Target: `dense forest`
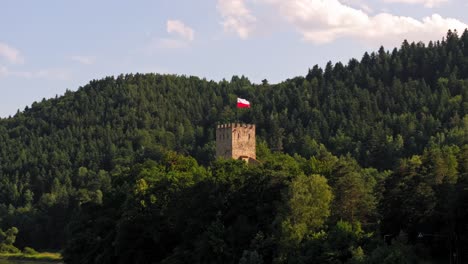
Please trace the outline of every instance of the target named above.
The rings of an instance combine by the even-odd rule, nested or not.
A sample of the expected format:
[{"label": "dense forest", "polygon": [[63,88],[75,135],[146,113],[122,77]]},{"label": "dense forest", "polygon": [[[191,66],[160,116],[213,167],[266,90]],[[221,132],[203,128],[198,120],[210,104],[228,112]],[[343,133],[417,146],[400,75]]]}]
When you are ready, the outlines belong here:
[{"label": "dense forest", "polygon": [[[347,63],[328,63],[324,69],[314,65],[304,77],[296,77],[277,84],[253,84],[243,76],[217,82],[195,77],[153,74],[129,74],[92,81],[75,92],[68,91],[62,96],[37,102],[11,117],[0,119],[0,252],[27,247],[62,250],[66,263],[462,263],[468,261],[468,165],[468,30],[460,34],[450,31],[443,40],[426,44],[403,42],[400,48],[388,51],[383,48]],[[238,121],[257,124],[258,165],[247,165],[240,161],[216,160],[215,155],[215,129],[217,124]],[[247,98],[253,108],[236,110],[236,97]]]}]

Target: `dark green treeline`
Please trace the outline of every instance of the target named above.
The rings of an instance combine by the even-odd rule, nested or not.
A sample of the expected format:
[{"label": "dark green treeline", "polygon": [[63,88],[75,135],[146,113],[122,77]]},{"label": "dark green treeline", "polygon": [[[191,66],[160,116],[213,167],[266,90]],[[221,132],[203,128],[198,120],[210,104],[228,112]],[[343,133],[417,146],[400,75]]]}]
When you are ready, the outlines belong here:
[{"label": "dark green treeline", "polygon": [[[218,253],[230,251],[224,257],[236,262],[250,263],[256,259],[283,261],[301,260],[300,256],[330,254],[340,261],[370,261],[372,252],[386,254],[392,250],[409,254],[438,247],[440,256],[462,250],[460,233],[467,235],[466,214],[462,209],[466,204],[468,116],[468,30],[461,35],[450,31],[443,40],[427,44],[403,42],[399,49],[365,54],[360,61],[353,59],[346,65],[328,63],[324,69],[314,66],[305,77],[297,77],[271,86],[266,80],[260,85],[252,84],[247,78],[234,76],[230,81],[213,82],[195,77],[151,74],[132,74],[92,81],[77,91],[37,103],[10,118],[0,119],[0,228],[18,227],[17,247],[31,246],[41,249],[57,249],[66,244],[70,260],[85,254],[90,257],[114,258],[117,252],[127,252],[128,259],[144,259],[184,261],[196,255],[200,262],[217,262]],[[266,160],[285,154],[298,169],[285,172],[280,162],[274,166],[251,168],[214,162],[214,129],[217,123],[236,121],[235,102],[237,96],[251,100],[252,109],[238,112],[241,121],[257,124],[258,141],[274,153],[264,155]],[[295,197],[294,187],[309,185],[323,187],[318,195],[323,201],[311,220],[296,207],[309,197]],[[172,168],[165,163],[171,150],[189,161],[186,169]],[[396,241],[388,249],[363,241],[379,241],[377,237]],[[347,197],[351,186],[356,186],[356,200],[366,203],[360,206]],[[198,226],[186,231],[187,223],[176,223],[192,217]],[[255,188],[266,188],[271,196],[257,198]],[[76,243],[82,233],[101,240]],[[215,240],[208,232],[223,232],[224,242]],[[268,243],[265,253],[250,244]],[[191,216],[197,206],[206,209],[207,213]],[[356,240],[335,237],[346,231]],[[222,166],[233,166],[246,173],[231,172]],[[88,228],[82,221],[103,220]],[[143,225],[153,232],[140,238]],[[205,248],[204,239],[220,249]],[[245,209],[247,219],[237,219],[237,215]],[[330,163],[323,160],[323,152],[332,157]],[[216,167],[221,166],[226,175],[219,176]],[[250,230],[230,230],[235,225]],[[355,241],[353,245],[333,240]],[[134,252],[126,247],[138,246]],[[327,164],[312,166],[316,161]],[[418,233],[429,234],[418,239]],[[139,245],[134,239],[145,239]],[[252,204],[244,202],[250,196]]]}]

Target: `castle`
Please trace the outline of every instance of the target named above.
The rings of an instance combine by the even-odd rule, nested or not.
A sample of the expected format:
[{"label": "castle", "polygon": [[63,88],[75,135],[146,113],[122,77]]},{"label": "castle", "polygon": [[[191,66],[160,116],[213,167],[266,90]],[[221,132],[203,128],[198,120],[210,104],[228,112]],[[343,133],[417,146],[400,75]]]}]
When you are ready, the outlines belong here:
[{"label": "castle", "polygon": [[229,123],[231,124],[226,124],[218,125],[216,131],[216,158],[233,159],[240,159],[250,163],[251,162],[256,162],[256,146],[255,129],[255,125],[249,124]]}]

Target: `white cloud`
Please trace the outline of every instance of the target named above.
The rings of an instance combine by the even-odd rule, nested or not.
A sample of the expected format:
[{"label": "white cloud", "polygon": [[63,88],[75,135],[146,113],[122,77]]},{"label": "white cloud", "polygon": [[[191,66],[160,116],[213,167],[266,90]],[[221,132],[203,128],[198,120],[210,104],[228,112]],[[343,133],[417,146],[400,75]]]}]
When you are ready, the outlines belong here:
[{"label": "white cloud", "polygon": [[241,39],[246,39],[250,36],[253,31],[255,22],[256,22],[256,17],[252,15],[250,11],[246,6],[244,0],[218,0],[217,4],[217,8],[221,15],[223,20],[222,24],[225,32],[233,32],[237,34]]},{"label": "white cloud", "polygon": [[30,79],[34,79],[39,78],[37,79],[60,80],[71,80],[71,74],[68,70],[56,68],[45,69],[34,71],[13,71],[4,66],[0,66],[0,77],[13,77]]},{"label": "white cloud", "polygon": [[387,13],[380,13],[373,16],[367,14],[363,11],[343,4],[337,0],[298,0],[292,1],[270,0],[261,0],[263,3],[271,5],[277,9],[280,15],[294,27],[302,36],[304,40],[319,44],[328,43],[343,37],[351,37],[361,40],[393,45],[398,44],[404,39],[411,41],[420,41],[437,40],[444,36],[449,29],[456,29],[461,32],[468,27],[465,23],[453,18],[444,18],[437,13],[419,20],[411,17],[399,16]]},{"label": "white cloud", "polygon": [[167,32],[170,33],[175,33],[185,40],[189,41],[193,41],[194,39],[194,30],[191,28],[185,25],[182,21],[178,20],[168,20],[167,23]]},{"label": "white cloud", "polygon": [[179,20],[167,20],[166,27],[167,32],[173,35],[177,35],[176,37],[164,38],[152,38],[148,44],[145,49],[147,53],[152,54],[157,51],[161,49],[178,49],[185,48],[189,47],[190,42],[191,42],[196,38],[194,37],[195,33],[194,30]]},{"label": "white cloud", "polygon": [[18,50],[4,43],[0,42],[0,57],[4,57],[5,58],[11,63],[17,64],[21,64],[24,63],[24,58],[23,58]]},{"label": "white cloud", "polygon": [[86,65],[91,65],[95,63],[96,59],[94,56],[86,56],[74,55],[76,56],[71,56],[70,59],[76,62]]},{"label": "white cloud", "polygon": [[428,8],[432,8],[440,5],[449,1],[450,0],[384,0],[384,2],[393,3],[415,4],[421,4]]},{"label": "white cloud", "polygon": [[[412,41],[419,41],[440,40],[450,28],[462,32],[468,25],[461,21],[453,18],[444,18],[437,13],[420,19],[383,12],[372,15],[373,10],[368,6],[364,0],[232,0],[218,0],[217,8],[224,20],[222,24],[226,32],[233,32],[243,39],[250,37],[258,20],[246,6],[247,1],[263,8],[267,7],[274,12],[277,17],[282,18],[284,22],[302,35],[303,40],[314,43],[320,44],[332,42],[339,38],[353,38],[358,40],[386,45],[398,45],[405,39]],[[397,2],[418,3],[431,7],[449,0],[383,0]]]}]

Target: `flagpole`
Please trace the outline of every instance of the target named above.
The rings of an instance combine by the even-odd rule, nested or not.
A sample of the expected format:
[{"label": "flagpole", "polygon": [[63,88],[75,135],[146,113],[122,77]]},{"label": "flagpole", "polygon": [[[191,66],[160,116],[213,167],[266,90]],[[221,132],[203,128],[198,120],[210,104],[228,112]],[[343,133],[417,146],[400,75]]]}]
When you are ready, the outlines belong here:
[{"label": "flagpole", "polygon": [[[236,103],[235,118],[235,123],[240,123],[238,115],[239,107],[237,103]],[[239,98],[238,99],[239,101]]]}]

